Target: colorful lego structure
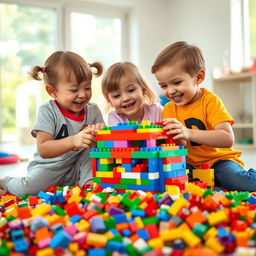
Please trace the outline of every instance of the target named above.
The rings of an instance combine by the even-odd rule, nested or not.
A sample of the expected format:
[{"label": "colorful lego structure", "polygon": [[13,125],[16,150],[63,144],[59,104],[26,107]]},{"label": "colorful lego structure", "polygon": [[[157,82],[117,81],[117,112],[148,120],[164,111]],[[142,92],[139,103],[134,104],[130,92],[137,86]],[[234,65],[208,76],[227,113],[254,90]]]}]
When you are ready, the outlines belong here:
[{"label": "colorful lego structure", "polygon": [[171,136],[166,136],[165,132],[163,128],[162,122],[152,124],[148,121],[143,121],[141,125],[136,122],[120,123],[116,126],[110,127],[105,127],[96,134],[97,148],[93,149],[90,155],[92,159],[93,181],[98,184],[104,187],[112,187],[118,192],[124,193],[128,190],[139,190],[155,192],[173,192],[177,185],[181,190],[185,190],[185,184],[188,180],[186,173],[186,162],[185,158],[187,154],[187,150],[182,146],[176,146]]}]

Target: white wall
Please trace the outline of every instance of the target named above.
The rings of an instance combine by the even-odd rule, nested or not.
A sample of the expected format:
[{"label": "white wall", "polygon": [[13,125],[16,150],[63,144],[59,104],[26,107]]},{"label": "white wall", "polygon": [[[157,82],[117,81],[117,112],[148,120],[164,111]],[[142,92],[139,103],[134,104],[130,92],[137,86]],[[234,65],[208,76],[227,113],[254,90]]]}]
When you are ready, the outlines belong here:
[{"label": "white wall", "polygon": [[[211,76],[213,67],[220,66],[225,53],[230,49],[230,0],[129,0],[97,0],[97,2],[108,4],[121,6],[129,8],[131,17],[130,24],[131,31],[130,40],[131,44],[130,53],[130,60],[135,62],[146,76],[146,77],[158,90],[158,86],[154,77],[150,71],[151,66],[155,58],[162,49],[175,41],[184,40],[196,45],[202,49],[206,62],[206,79],[203,85],[205,87],[211,89]],[[89,2],[95,2],[92,0],[86,0]]]},{"label": "white wall", "polygon": [[225,52],[229,50],[230,46],[230,1],[226,0],[195,0],[191,1],[187,0],[172,0],[168,1],[169,19],[169,31],[168,36],[170,43],[175,41],[184,40],[197,45],[203,52],[206,63],[206,79],[204,87],[211,89],[211,75],[213,67],[219,66],[225,54]]}]

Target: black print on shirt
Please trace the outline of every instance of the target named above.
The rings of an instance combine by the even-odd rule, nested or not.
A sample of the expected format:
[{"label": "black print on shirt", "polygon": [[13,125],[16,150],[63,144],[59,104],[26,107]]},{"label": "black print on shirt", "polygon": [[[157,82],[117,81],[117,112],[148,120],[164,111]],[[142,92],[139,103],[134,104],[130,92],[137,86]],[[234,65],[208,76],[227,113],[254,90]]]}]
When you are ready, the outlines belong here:
[{"label": "black print on shirt", "polygon": [[[192,128],[192,126],[196,126],[199,130],[206,130],[206,128],[204,124],[201,120],[194,118],[191,118],[187,119],[184,121],[187,128],[193,129]],[[198,146],[202,145],[191,141],[190,144],[191,142],[191,146]]]},{"label": "black print on shirt", "polygon": [[66,124],[63,124],[61,128],[56,137],[56,140],[68,137],[69,136],[68,133],[68,129]]}]

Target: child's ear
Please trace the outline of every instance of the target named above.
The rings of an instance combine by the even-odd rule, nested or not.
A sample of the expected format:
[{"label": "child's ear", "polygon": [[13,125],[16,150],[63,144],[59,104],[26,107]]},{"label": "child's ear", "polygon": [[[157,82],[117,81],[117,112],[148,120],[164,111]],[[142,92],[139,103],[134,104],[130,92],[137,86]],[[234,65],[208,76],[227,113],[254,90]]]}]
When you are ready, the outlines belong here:
[{"label": "child's ear", "polygon": [[196,78],[196,84],[199,84],[203,82],[205,78],[205,70],[204,69],[200,69],[197,73]]},{"label": "child's ear", "polygon": [[53,98],[56,98],[57,97],[55,88],[51,85],[46,84],[48,85],[46,85],[46,90],[49,95]]}]

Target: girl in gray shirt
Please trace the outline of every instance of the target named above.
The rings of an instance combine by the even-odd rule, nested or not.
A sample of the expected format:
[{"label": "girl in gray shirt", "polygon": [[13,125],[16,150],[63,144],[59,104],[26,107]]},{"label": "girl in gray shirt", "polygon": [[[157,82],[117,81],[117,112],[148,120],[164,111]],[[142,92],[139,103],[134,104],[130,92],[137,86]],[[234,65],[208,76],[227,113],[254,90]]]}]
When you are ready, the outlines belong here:
[{"label": "girl in gray shirt", "polygon": [[[35,194],[41,191],[45,191],[51,186],[60,186],[73,185],[78,183],[81,187],[86,184],[90,184],[92,179],[91,162],[89,156],[90,148],[94,146],[95,142],[95,133],[104,126],[104,121],[101,112],[96,104],[89,102],[92,94],[91,89],[92,75],[101,76],[103,69],[101,64],[97,62],[89,64],[80,56],[72,52],[67,52],[57,51],[50,56],[46,61],[44,67],[36,66],[33,68],[30,74],[35,80],[41,80],[40,75],[42,73],[46,91],[52,98],[49,102],[42,105],[39,109],[36,121],[33,127],[32,134],[37,140],[37,151],[34,155],[34,160],[28,165],[28,173],[26,177],[4,177],[0,182],[0,188],[5,190],[17,196],[21,196],[27,193],[31,194]],[[94,74],[91,69],[93,67],[95,71]]]}]

